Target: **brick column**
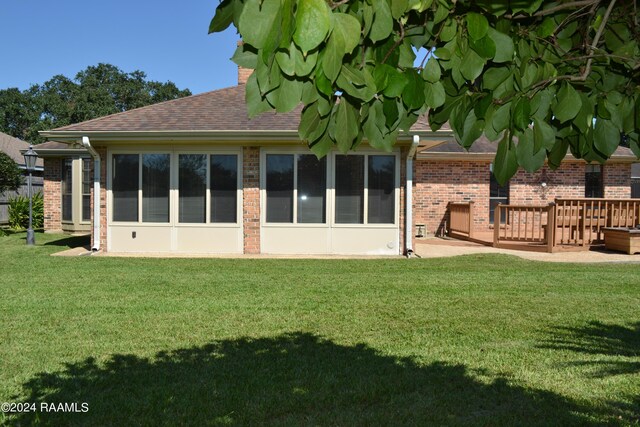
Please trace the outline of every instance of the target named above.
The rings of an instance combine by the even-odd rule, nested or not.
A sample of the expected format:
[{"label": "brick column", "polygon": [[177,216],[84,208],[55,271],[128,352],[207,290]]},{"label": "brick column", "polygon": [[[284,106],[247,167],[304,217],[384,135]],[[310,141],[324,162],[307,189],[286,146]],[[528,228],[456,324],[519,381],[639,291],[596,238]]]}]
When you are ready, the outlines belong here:
[{"label": "brick column", "polygon": [[44,216],[44,226],[45,232],[62,232],[61,217],[61,205],[62,201],[61,196],[61,178],[62,158],[44,158],[43,188]]},{"label": "brick column", "polygon": [[259,147],[243,147],[243,216],[244,254],[259,254],[261,250],[260,245],[260,151]]},{"label": "brick column", "polygon": [[[104,147],[94,147],[100,157],[101,163],[100,192],[100,242],[101,250],[105,252],[107,251],[107,228],[106,205],[106,182],[107,160],[107,149]],[[93,213],[94,206],[93,185],[91,186],[91,219],[92,217],[91,226],[91,245],[94,246],[93,228],[95,219]],[[92,181],[93,183],[94,165],[94,161],[92,158],[91,163],[91,173]]]}]

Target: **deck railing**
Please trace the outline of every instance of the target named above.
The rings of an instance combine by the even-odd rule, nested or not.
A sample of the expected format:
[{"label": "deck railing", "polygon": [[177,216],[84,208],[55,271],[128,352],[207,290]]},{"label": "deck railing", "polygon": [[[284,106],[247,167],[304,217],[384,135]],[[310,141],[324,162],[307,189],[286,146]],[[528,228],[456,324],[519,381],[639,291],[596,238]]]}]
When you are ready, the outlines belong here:
[{"label": "deck railing", "polygon": [[550,251],[554,240],[553,234],[554,210],[553,204],[546,206],[514,205],[506,205],[498,204],[494,212],[494,246],[499,247],[506,243],[512,244],[517,243],[533,244],[538,246],[540,250]]},{"label": "deck railing", "polygon": [[474,216],[474,202],[451,202],[448,204],[449,216],[449,220],[448,235],[455,237],[462,237],[473,238],[474,228],[473,220]]},{"label": "deck railing", "polygon": [[585,198],[581,199],[556,199],[556,239],[558,245],[575,245],[586,246],[603,243],[604,239],[602,228],[607,227],[636,227],[640,222],[640,199],[620,199]]}]

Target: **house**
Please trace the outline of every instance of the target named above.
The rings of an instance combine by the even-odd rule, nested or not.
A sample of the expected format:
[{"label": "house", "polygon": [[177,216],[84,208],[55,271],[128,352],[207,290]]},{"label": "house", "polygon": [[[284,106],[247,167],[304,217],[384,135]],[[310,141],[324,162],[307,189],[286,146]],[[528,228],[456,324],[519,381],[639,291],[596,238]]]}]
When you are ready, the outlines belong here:
[{"label": "house", "polygon": [[38,156],[44,160],[46,165],[45,174],[48,178],[45,187],[44,201],[45,205],[44,224],[46,232],[88,233],[91,229],[91,189],[93,184],[92,165],[91,158],[87,150],[78,144],[69,144],[52,141],[48,141],[35,147]]},{"label": "house", "polygon": [[[300,110],[285,114],[265,113],[251,120],[247,118],[244,83],[250,73],[239,68],[239,86],[156,104],[41,133],[55,143],[82,144],[92,158],[91,167],[98,171],[93,190],[100,200],[86,193],[93,219],[93,248],[114,252],[160,252],[258,254],[401,254],[412,250],[415,223],[425,224],[430,233],[438,232],[446,215],[446,204],[449,200],[477,198],[483,209],[477,209],[478,221],[489,224],[489,212],[494,186],[490,179],[490,166],[495,148],[481,142],[468,153],[460,152],[449,129],[433,132],[423,118],[406,134],[399,137],[392,153],[371,150],[365,144],[354,153],[332,152],[319,161],[299,139],[297,132]],[[600,169],[576,160],[563,165],[554,175],[548,197],[561,192],[584,196],[586,189],[599,185],[606,196],[630,197],[630,164],[636,158],[622,149],[610,163]],[[63,229],[59,205],[64,152],[45,157],[45,192],[53,194],[45,204],[45,228],[53,230]],[[541,174],[519,174],[511,185],[508,198],[536,201]],[[599,172],[599,184],[590,184]]]},{"label": "house", "polygon": [[[4,133],[0,133],[0,151],[6,154],[13,159],[20,169],[24,170],[26,175],[26,168],[22,152],[26,151],[29,147],[29,143]],[[18,195],[27,195],[28,191],[26,178],[24,184],[16,191],[10,191],[0,194],[0,224],[4,224],[8,222],[8,204],[10,199]],[[34,193],[42,190],[43,182],[42,173],[43,175],[43,160],[37,159],[36,164],[36,168],[32,175],[32,189]]]}]

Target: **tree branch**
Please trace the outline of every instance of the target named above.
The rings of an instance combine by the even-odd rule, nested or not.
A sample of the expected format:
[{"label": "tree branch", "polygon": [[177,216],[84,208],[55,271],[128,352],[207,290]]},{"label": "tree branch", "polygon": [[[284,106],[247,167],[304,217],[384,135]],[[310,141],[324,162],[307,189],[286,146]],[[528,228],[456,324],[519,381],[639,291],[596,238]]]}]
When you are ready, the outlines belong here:
[{"label": "tree branch", "polygon": [[400,32],[399,34],[400,36],[386,54],[381,63],[384,64],[387,60],[391,54],[402,42],[405,36],[405,33],[403,25],[401,21],[398,21],[400,28]]},{"label": "tree branch", "polygon": [[562,4],[543,10],[539,11],[534,14],[530,16],[524,15],[510,15],[512,14],[505,15],[505,18],[510,19],[525,19],[531,17],[540,17],[552,14],[565,9],[569,9],[586,6],[589,6],[595,3],[599,3],[600,0],[582,0]]}]

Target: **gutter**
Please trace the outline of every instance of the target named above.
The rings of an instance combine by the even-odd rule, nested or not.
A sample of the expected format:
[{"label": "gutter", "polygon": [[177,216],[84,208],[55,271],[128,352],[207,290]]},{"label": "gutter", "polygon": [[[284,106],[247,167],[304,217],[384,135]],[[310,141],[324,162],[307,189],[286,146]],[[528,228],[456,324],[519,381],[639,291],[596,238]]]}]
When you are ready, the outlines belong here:
[{"label": "gutter", "polygon": [[94,180],[93,184],[94,198],[93,202],[94,206],[93,219],[93,244],[92,251],[96,252],[100,250],[100,225],[101,221],[100,212],[100,183],[101,161],[100,156],[90,143],[89,137],[83,136],[82,139],[82,144],[87,150],[94,160]]},{"label": "gutter", "polygon": [[421,138],[417,135],[413,135],[413,140],[407,155],[406,164],[406,189],[405,194],[406,210],[405,221],[406,219],[405,228],[405,254],[407,258],[411,258],[414,254],[413,247],[413,213],[412,209],[413,201],[412,191],[413,181],[413,161]]}]

